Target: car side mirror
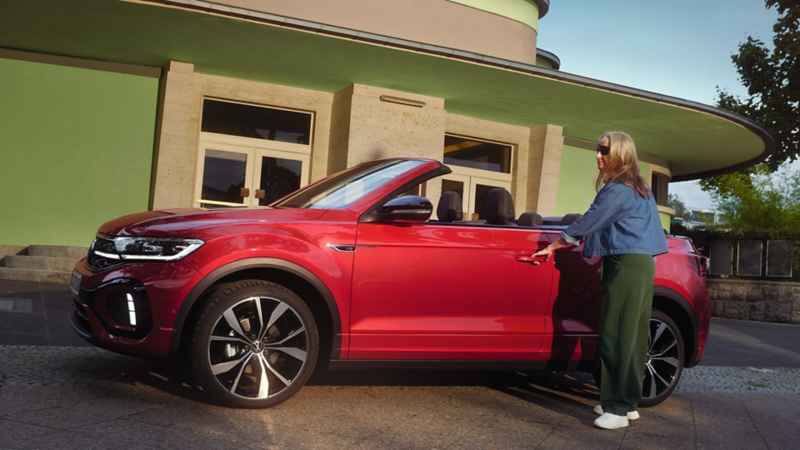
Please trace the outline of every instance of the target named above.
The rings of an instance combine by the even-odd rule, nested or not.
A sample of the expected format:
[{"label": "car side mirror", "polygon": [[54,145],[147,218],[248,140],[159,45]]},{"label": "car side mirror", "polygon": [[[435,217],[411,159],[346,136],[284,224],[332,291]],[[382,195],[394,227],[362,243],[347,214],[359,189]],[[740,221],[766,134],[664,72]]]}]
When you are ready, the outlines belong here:
[{"label": "car side mirror", "polygon": [[432,214],[433,210],[433,205],[429,200],[423,197],[410,195],[406,195],[392,199],[372,213],[362,219],[361,222],[382,222],[386,223],[397,222],[410,223],[423,222],[428,220]]}]

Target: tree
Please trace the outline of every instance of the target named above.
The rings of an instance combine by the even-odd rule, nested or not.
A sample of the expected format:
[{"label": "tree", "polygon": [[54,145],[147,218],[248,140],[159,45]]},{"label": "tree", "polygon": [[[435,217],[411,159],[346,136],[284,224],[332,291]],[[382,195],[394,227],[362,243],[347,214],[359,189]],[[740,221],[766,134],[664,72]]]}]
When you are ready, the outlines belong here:
[{"label": "tree", "polygon": [[687,221],[692,219],[691,211],[687,209],[684,202],[682,198],[676,194],[669,194],[668,206],[675,210],[675,218],[682,218]]},{"label": "tree", "polygon": [[[765,127],[773,136],[775,143],[774,151],[765,162],[767,170],[774,172],[786,161],[790,162],[800,158],[800,3],[796,0],[765,0],[766,8],[777,8],[779,16],[773,28],[775,34],[773,38],[774,51],[770,51],[761,40],[749,36],[739,46],[738,53],[731,57],[743,84],[748,90],[747,98],[740,98],[718,88],[717,106],[747,117]],[[727,186],[745,181],[763,169],[748,168],[732,174],[711,177],[700,182],[701,187],[706,191],[725,190]]]},{"label": "tree", "polygon": [[725,185],[719,189],[710,192],[717,205],[717,209],[720,214],[719,228],[735,231],[747,231],[777,233],[796,233],[800,227],[800,180],[800,170],[790,174],[787,163],[777,173],[771,174],[765,165],[758,165],[748,177],[730,177],[725,180]]}]

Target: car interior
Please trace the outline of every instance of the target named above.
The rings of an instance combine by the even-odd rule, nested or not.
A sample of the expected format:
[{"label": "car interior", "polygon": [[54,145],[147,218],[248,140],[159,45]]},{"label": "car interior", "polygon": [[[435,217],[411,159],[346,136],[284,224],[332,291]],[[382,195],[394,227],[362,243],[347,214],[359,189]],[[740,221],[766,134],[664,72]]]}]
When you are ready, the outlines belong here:
[{"label": "car interior", "polygon": [[430,220],[430,222],[441,223],[448,223],[462,225],[481,225],[536,228],[564,228],[583,215],[581,214],[568,214],[562,217],[551,216],[546,218],[534,212],[525,212],[515,219],[515,211],[512,197],[508,191],[502,188],[495,188],[489,192],[486,200],[484,214],[485,220],[463,220],[462,200],[459,194],[453,191],[442,192],[436,212],[438,220]]}]

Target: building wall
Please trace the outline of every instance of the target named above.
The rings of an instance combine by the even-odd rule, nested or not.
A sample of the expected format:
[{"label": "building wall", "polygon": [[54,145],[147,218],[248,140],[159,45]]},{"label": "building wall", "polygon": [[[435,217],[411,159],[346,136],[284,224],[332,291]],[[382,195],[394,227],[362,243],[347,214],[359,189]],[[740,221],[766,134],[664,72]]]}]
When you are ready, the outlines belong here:
[{"label": "building wall", "polygon": [[147,209],[148,202],[159,79],[152,77],[14,59],[0,58],[0,124],[0,245],[51,244],[89,246],[100,224],[117,217]]},{"label": "building wall", "polygon": [[333,95],[329,93],[196,73],[193,64],[173,62],[166,68],[162,83],[164,88],[161,94],[159,128],[156,139],[156,150],[151,205],[151,209],[179,208],[193,206],[196,199],[196,183],[203,98],[237,101],[260,106],[287,108],[314,113],[311,150],[310,182],[328,175],[328,155]]},{"label": "building wall", "polygon": [[301,19],[428,44],[442,46],[535,65],[538,18],[538,8],[531,0],[404,0],[400,2],[393,0],[335,0],[275,0],[267,2],[260,0],[218,0],[217,3]]}]

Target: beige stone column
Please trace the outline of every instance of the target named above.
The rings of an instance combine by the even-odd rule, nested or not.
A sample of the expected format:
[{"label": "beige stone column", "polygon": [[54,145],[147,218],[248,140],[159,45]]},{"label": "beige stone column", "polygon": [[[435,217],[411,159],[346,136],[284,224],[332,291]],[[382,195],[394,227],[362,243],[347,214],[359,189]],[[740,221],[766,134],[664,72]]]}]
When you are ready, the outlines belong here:
[{"label": "beige stone column", "polygon": [[199,118],[195,110],[199,110],[199,105],[195,104],[195,83],[194,64],[171,61],[164,69],[160,85],[159,102],[151,184],[151,209],[158,209],[191,207],[193,203],[195,170],[199,130]]},{"label": "beige stone column", "polygon": [[[335,93],[333,102],[328,167],[329,173],[336,172],[363,162],[390,157],[410,157],[442,159],[445,128],[444,99],[355,84]],[[441,192],[441,181],[433,180],[427,184],[425,196],[436,205]]]},{"label": "beige stone column", "polygon": [[555,214],[559,178],[563,147],[563,128],[558,126],[548,124],[533,128],[530,131],[528,158],[527,207],[524,211],[532,211],[544,216],[551,216]]}]

